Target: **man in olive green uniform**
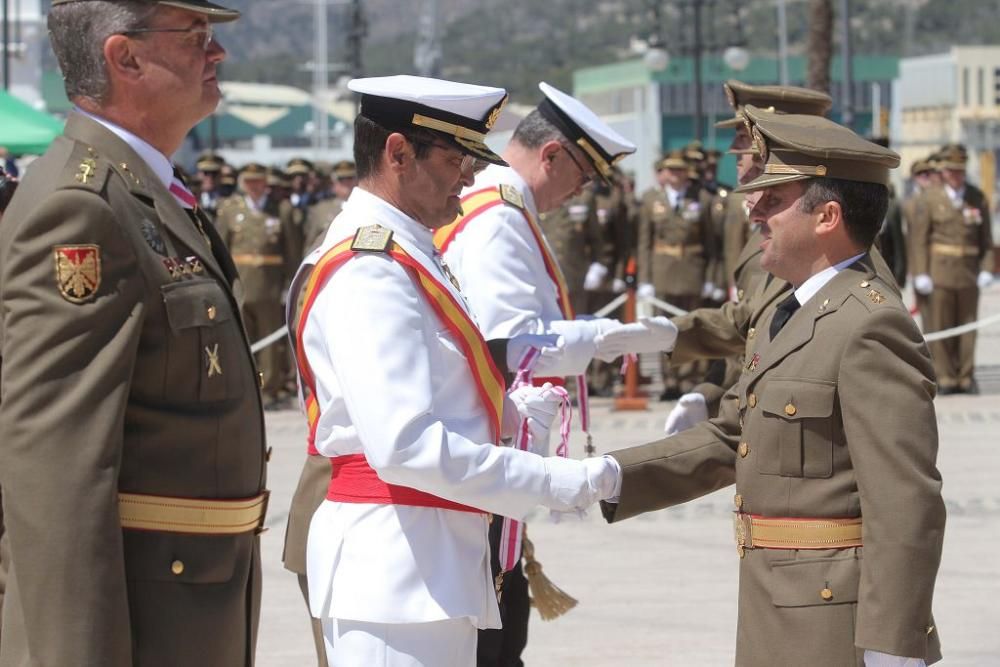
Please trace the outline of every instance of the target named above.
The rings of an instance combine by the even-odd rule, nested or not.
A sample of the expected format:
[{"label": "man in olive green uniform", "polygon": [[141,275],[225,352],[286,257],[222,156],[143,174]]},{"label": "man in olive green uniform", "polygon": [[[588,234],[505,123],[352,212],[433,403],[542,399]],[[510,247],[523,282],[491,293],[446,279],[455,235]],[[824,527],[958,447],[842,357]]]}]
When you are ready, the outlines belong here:
[{"label": "man in olive green uniform", "polygon": [[602,506],[610,522],[683,502],[735,483],[735,534],[740,571],[736,664],[743,666],[801,665],[840,667],[847,665],[917,666],[941,659],[938,635],[931,613],[934,584],[940,560],[945,519],[938,469],[933,367],[925,343],[890,282],[878,277],[868,254],[885,212],[889,169],[898,165],[898,156],[825,119],[813,116],[768,114],[745,108],[765,160],[763,175],[739,189],[762,192],[751,214],[763,219],[764,245],[761,266],[795,288],[756,314],[757,334],[747,341],[745,373],[724,400],[719,417],[665,440],[610,454],[622,467],[617,500]]},{"label": "man in olive green uniform", "polygon": [[219,179],[225,161],[219,156],[210,151],[206,151],[199,156],[196,162],[198,181],[197,195],[200,208],[214,221],[219,202],[223,197],[221,193],[221,185]]},{"label": "man in olive green uniform", "polygon": [[[966,182],[966,153],[962,147],[953,146],[940,153],[943,187],[927,189],[916,201],[910,232],[912,237],[914,290],[928,297],[928,316],[923,329],[927,332],[935,332],[973,322],[977,319],[979,292],[993,282],[993,246],[989,205],[981,190]],[[974,392],[976,388],[973,375],[976,332],[973,331],[930,343],[941,393]]]},{"label": "man in olive green uniform", "polygon": [[[723,251],[730,302],[717,309],[699,309],[696,314],[673,318],[680,332],[689,332],[678,337],[682,340],[672,356],[677,363],[704,358],[701,346],[712,346],[711,337],[692,331],[695,324],[716,319],[723,327],[730,326],[730,310],[749,308],[749,301],[766,273],[760,266],[761,238],[758,224],[752,224],[749,218],[750,202],[744,193],[730,191],[724,200]],[[750,105],[776,113],[793,113],[823,116],[832,106],[832,99],[826,94],[801,87],[747,84],[736,80],[730,80],[722,85],[734,112],[734,117],[717,122],[716,127],[736,129],[729,151],[737,157],[737,173],[740,184],[745,183],[759,175],[762,166],[752,144],[749,130],[742,112],[743,106]],[[681,430],[718,413],[719,403],[726,390],[738,381],[743,364],[742,353],[744,340],[738,338],[736,356],[728,358],[720,380],[717,367],[711,379],[697,385],[693,391],[681,397],[667,421],[668,435]]]},{"label": "man in olive green uniform", "polygon": [[608,273],[607,258],[600,255],[607,250],[602,238],[592,189],[587,188],[569,199],[556,209],[539,215],[539,224],[564,276],[574,312],[584,314],[589,312],[589,302],[585,282],[589,279],[591,285],[599,286]]},{"label": "man in olive green uniform", "polygon": [[105,667],[252,666],[260,600],[259,534],[266,505],[264,425],[256,373],[237,304],[242,288],[225,246],[168,160],[193,126],[213,111],[221,97],[213,75],[226,52],[212,37],[211,23],[236,19],[239,13],[199,0],[156,2],[55,0],[47,19],[49,32],[74,109],[64,131],[29,171],[0,226],[0,358],[0,479],[11,554],[0,665],[91,665]]},{"label": "man in olive green uniform", "polygon": [[[701,298],[710,294],[714,287],[709,278],[715,244],[710,211],[711,197],[689,179],[690,166],[684,158],[683,151],[673,151],[655,165],[659,186],[649,189],[643,197],[639,216],[638,265],[639,297],[656,296],[686,311],[699,307]],[[699,379],[695,365],[689,364],[671,369],[669,359],[664,357],[664,392],[660,399],[674,398],[691,390]]]},{"label": "man in olive green uniform", "polygon": [[[916,212],[916,204],[923,192],[933,187],[940,187],[940,173],[937,166],[936,155],[932,154],[925,159],[915,161],[910,168],[912,187],[910,194],[904,199],[901,205],[901,211],[904,229],[904,237],[906,245],[908,271],[912,276],[912,268],[914,264],[914,249],[911,229],[914,223]],[[927,297],[914,289],[916,306],[923,323],[929,319],[929,312],[927,308]]]},{"label": "man in olive green uniform", "polygon": [[307,213],[303,229],[303,254],[306,255],[318,246],[325,237],[331,223],[340,212],[343,203],[347,199],[357,183],[356,169],[353,161],[339,161],[334,166],[330,175],[333,197],[321,200],[310,207]]},{"label": "man in olive green uniform", "polygon": [[[252,163],[245,166],[239,177],[241,190],[223,202],[219,209],[216,223],[220,233],[231,253],[245,288],[243,312],[250,341],[258,341],[281,327],[284,322],[282,301],[301,254],[297,231],[292,219],[290,206],[282,206],[282,202],[267,194],[267,170],[261,165]],[[264,381],[262,387],[266,408],[279,407],[287,396],[284,387],[285,381],[286,353],[280,345],[270,345],[257,353]]]}]

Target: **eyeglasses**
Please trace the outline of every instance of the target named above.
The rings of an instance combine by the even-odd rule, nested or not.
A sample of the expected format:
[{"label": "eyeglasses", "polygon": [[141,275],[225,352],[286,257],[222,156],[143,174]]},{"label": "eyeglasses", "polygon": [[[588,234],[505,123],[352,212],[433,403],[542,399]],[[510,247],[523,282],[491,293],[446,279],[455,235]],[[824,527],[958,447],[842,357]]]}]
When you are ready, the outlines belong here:
[{"label": "eyeglasses", "polygon": [[578,169],[582,180],[581,181],[578,187],[581,188],[589,184],[594,180],[595,174],[591,171],[587,170],[573,154],[565,145],[560,143],[560,148],[562,148],[571,159]]},{"label": "eyeglasses", "polygon": [[154,33],[183,33],[201,35],[201,40],[199,46],[203,51],[207,52],[214,39],[214,28],[210,25],[185,28],[142,28],[124,31],[119,34],[126,36]]},{"label": "eyeglasses", "polygon": [[[463,154],[460,166],[462,172],[470,171],[474,175],[478,174],[491,164],[487,161],[468,154]],[[437,148],[442,150],[456,152],[456,148],[435,142],[416,140],[411,140],[411,143],[420,144]]]}]

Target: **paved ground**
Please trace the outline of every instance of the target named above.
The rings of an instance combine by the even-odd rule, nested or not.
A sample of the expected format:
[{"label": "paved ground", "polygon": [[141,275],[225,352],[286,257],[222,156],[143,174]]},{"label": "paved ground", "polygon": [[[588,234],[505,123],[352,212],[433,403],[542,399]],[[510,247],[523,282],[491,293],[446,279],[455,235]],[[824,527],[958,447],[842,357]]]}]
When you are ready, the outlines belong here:
[{"label": "paved ground", "polygon": [[[540,513],[529,529],[541,562],[556,583],[579,600],[579,607],[552,623],[533,617],[526,661],[531,667],[573,665],[618,667],[732,665],[735,635],[737,559],[731,533],[731,490],[723,490],[687,505],[643,516],[609,527],[593,512],[582,522],[552,524]],[[1000,450],[996,437],[1000,421],[1000,326],[980,332],[977,355],[984,395],[941,397],[937,402],[940,443],[939,461],[949,513],[943,561],[937,584],[935,613],[945,652],[944,666],[1000,665],[1000,634],[995,630],[1000,609],[1000,539]],[[307,666],[314,658],[305,610],[294,576],[282,569],[280,561],[287,509],[303,457],[304,423],[296,412],[269,413],[268,432],[274,451],[269,474],[272,493],[269,530],[263,537],[265,586],[258,656],[258,667]],[[596,400],[594,405],[595,443],[602,452],[658,438],[670,404],[651,402],[647,412],[614,413],[608,400]],[[1000,287],[993,287],[984,300],[981,316],[1000,312]],[[574,439],[571,455],[582,456],[582,442]]]}]

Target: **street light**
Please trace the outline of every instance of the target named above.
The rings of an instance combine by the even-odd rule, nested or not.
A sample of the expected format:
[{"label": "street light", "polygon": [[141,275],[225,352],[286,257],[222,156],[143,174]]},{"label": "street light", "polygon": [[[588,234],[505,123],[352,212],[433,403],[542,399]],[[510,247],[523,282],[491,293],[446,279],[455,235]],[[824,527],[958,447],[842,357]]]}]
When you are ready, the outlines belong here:
[{"label": "street light", "polygon": [[729,69],[739,72],[744,70],[748,67],[750,60],[750,55],[747,49],[739,46],[729,46],[723,53],[723,61]]}]

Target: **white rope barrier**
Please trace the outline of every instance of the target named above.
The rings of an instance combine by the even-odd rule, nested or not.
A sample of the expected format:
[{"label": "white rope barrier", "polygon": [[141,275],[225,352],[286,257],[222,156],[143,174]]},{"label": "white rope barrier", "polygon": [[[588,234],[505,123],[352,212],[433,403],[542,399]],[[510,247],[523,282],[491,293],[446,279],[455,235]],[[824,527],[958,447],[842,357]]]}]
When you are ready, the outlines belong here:
[{"label": "white rope barrier", "polygon": [[[980,320],[963,325],[927,334],[924,337],[927,342],[935,341],[957,336],[1000,323],[1000,313]],[[647,303],[675,316],[687,315],[687,311],[654,297],[637,297],[638,304]],[[251,352],[255,353],[275,343],[285,337],[288,332],[287,325],[282,327],[252,345]],[[627,300],[627,293],[622,293],[592,315],[596,317],[603,317],[609,314],[622,305]]]}]

